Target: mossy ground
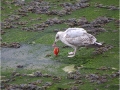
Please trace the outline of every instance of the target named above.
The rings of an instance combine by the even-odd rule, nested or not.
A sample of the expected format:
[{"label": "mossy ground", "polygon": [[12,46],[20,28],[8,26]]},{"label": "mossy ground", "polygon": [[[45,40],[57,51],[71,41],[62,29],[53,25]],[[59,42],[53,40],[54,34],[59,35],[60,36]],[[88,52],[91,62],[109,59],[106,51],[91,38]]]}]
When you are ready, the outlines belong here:
[{"label": "mossy ground", "polygon": [[[114,70],[103,71],[99,71],[95,69],[98,68],[102,66],[110,67],[112,68],[113,67],[119,70],[119,28],[115,26],[115,22],[111,22],[103,26],[107,31],[108,32],[103,32],[96,36],[97,40],[103,42],[104,42],[113,46],[114,47],[110,50],[102,54],[98,55],[93,55],[91,54],[93,50],[94,49],[89,49],[83,48],[78,51],[75,57],[71,58],[67,58],[67,53],[73,49],[69,48],[61,48],[65,45],[60,42],[57,43],[60,49],[60,52],[58,57],[54,57],[52,54],[52,59],[64,64],[68,65],[71,64],[76,64],[74,65],[79,66],[83,65],[85,68],[79,69],[80,73],[85,74],[95,73],[106,74],[111,74],[115,72]],[[30,26],[38,23],[39,24],[47,20],[47,19],[56,17],[60,19],[80,18],[80,17],[84,16],[86,17],[88,21],[92,21],[98,17],[101,16],[107,16],[112,18],[119,19],[119,11],[117,10],[109,10],[102,8],[97,8],[93,5],[96,3],[100,3],[104,5],[113,5],[118,6],[120,1],[116,0],[91,0],[89,1],[90,5],[89,7],[74,11],[69,15],[68,15],[61,17],[54,15],[49,16],[44,14],[27,13],[29,14],[27,15],[29,16],[20,18],[19,21],[26,21],[28,22],[27,26],[30,27]],[[2,37],[2,42],[8,42],[6,43],[17,42],[27,44],[34,42],[36,43],[34,44],[40,44],[51,45],[54,41],[55,32],[52,31],[55,29],[61,29],[70,27],[63,23],[64,24],[59,24],[47,27],[44,31],[34,32],[29,32],[21,30],[22,26],[19,25],[18,28],[14,29],[15,28],[7,29],[3,29],[3,31],[7,32],[3,35],[1,35]],[[114,78],[114,79],[109,78],[108,82],[99,85],[97,84],[92,84],[86,80],[82,79],[83,80],[85,84],[81,85],[76,85],[79,86],[80,90],[93,90],[97,88],[100,90],[119,90],[119,85],[118,87],[119,82],[118,78]],[[47,90],[57,90],[58,87],[67,88],[71,87],[65,83],[72,82],[74,81],[66,79],[67,74],[63,71],[60,69],[64,67],[65,66],[60,66],[62,67],[57,70],[58,72],[60,74],[56,74],[56,75],[62,77],[62,79],[60,83],[56,83]],[[5,1],[1,2],[1,6],[4,7],[4,10],[1,10],[1,19],[2,23],[8,16],[8,15],[15,14],[18,14],[14,11],[21,7],[20,6],[16,6],[13,4],[8,5],[12,7],[11,10],[6,3],[4,2],[9,0],[3,0]],[[50,78],[46,78],[40,77],[42,78],[36,77],[32,78],[28,77],[16,77],[16,80],[14,81],[9,82],[8,84],[19,84],[31,82],[41,79],[45,82],[52,81],[52,79]],[[60,0],[62,1],[56,0],[50,0],[49,2],[53,3],[58,6],[57,7],[56,9],[55,6],[51,4],[52,9],[60,10],[62,9],[59,5],[60,3],[67,2],[75,2],[76,0],[75,1],[69,0]],[[5,79],[10,78],[13,71],[12,69],[8,69],[4,71],[1,71],[1,76],[5,76]],[[17,72],[22,73],[31,73],[38,70],[22,70],[16,69]],[[39,21],[30,21],[30,18],[34,19],[39,18],[43,18]],[[42,70],[43,73],[49,73],[51,72],[45,72],[48,70]],[[111,85],[106,89],[105,87],[106,85]],[[26,2],[30,2],[32,0],[26,0]],[[61,76],[60,73],[61,73],[65,73]],[[112,31],[117,30],[116,33]],[[58,73],[56,72],[51,74],[53,74]]]}]

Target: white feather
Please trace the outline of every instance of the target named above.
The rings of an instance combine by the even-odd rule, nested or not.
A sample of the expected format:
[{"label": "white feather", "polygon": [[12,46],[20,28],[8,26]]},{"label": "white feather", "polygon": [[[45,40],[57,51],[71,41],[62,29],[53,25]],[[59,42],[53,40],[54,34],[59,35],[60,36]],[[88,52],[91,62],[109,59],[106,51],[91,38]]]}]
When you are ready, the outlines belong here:
[{"label": "white feather", "polygon": [[59,33],[60,39],[63,43],[68,45],[69,46],[82,46],[90,44],[94,44],[96,42],[96,38],[92,35],[87,33],[86,30],[85,30],[82,28],[68,28],[67,30],[62,33]]}]

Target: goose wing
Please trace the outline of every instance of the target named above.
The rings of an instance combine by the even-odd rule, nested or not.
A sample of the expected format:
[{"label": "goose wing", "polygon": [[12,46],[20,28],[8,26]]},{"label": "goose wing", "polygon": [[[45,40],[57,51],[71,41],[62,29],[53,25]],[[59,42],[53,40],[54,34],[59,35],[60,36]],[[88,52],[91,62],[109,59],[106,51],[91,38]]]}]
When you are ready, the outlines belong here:
[{"label": "goose wing", "polygon": [[96,42],[96,38],[92,35],[87,33],[88,32],[77,30],[72,30],[68,32],[66,32],[65,37],[66,41],[70,44],[77,46],[83,46],[91,44],[95,44],[93,43]]}]

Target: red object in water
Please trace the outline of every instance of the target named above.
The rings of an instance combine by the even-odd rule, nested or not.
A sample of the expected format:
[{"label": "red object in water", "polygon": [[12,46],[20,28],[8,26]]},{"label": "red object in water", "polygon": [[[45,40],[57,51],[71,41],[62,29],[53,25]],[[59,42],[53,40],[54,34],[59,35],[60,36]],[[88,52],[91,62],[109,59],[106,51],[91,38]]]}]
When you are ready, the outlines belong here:
[{"label": "red object in water", "polygon": [[59,52],[59,48],[58,47],[54,47],[54,55],[57,56]]}]

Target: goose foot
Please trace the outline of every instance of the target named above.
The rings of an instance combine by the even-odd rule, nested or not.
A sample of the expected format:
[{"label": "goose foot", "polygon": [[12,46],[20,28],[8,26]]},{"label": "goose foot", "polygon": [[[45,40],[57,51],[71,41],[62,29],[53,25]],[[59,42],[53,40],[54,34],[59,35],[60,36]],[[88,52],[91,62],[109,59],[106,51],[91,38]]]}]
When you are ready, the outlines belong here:
[{"label": "goose foot", "polygon": [[74,57],[76,55],[70,55],[67,57]]},{"label": "goose foot", "polygon": [[72,55],[74,54],[74,52],[70,52],[67,54]]}]

